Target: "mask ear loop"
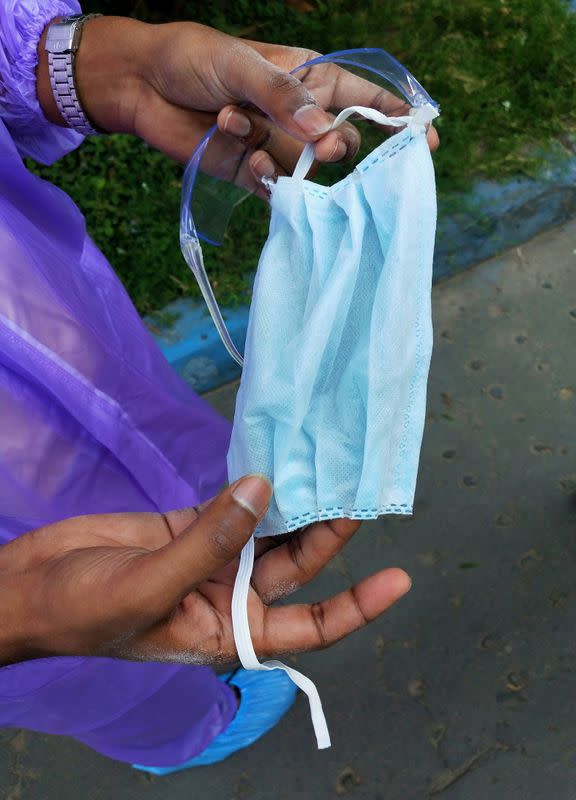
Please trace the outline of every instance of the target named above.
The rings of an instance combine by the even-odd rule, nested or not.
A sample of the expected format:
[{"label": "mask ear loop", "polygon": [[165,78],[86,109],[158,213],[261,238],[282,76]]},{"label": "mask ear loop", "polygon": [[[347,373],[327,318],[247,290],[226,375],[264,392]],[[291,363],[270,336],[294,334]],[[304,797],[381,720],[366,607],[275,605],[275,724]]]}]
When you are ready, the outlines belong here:
[{"label": "mask ear loop", "polygon": [[[375,109],[361,106],[351,106],[341,111],[335,119],[330,129],[332,130],[340,125],[353,114],[357,114],[378,124],[396,127],[408,127],[414,131],[429,124],[435,117],[439,116],[439,110],[430,104],[426,104],[417,108],[412,108],[409,115],[390,117]],[[304,180],[314,161],[314,147],[313,143],[308,143],[304,148],[293,172],[293,180]]]}]

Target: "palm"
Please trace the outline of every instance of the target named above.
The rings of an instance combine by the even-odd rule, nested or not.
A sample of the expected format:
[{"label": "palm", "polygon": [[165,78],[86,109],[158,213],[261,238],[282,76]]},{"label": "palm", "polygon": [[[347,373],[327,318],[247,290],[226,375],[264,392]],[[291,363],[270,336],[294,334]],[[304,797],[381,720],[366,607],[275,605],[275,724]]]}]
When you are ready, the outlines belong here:
[{"label": "palm", "polygon": [[[269,605],[307,582],[322,569],[359,527],[359,523],[347,520],[339,520],[332,523],[321,522],[289,537],[269,537],[257,540],[255,565],[248,600],[251,633],[255,647],[262,655],[278,654],[278,631],[274,631],[274,619],[270,620]],[[239,559],[234,559],[198,585],[164,618],[132,640],[132,647],[194,653],[205,663],[232,661],[236,656],[231,614],[232,596]],[[83,546],[109,546],[123,553],[141,549],[156,550],[181,535],[198,516],[196,509],[163,515],[147,514],[125,514],[102,519],[102,530],[91,534]],[[300,611],[309,608],[296,606],[297,611],[282,620],[285,635],[289,633],[285,626],[290,625],[295,628],[291,635],[295,637],[302,617]],[[110,576],[110,580],[115,581],[118,576]],[[113,522],[112,530],[108,520]]]},{"label": "palm", "polygon": [[[79,613],[78,627],[83,626],[86,637],[89,633],[89,620],[94,618],[94,609],[105,606],[108,611],[107,633],[99,640],[92,636],[88,639],[90,649],[112,652],[110,642],[116,640],[118,616],[122,617],[123,602],[117,591],[126,578],[127,567],[145,554],[161,549],[182,533],[198,516],[195,509],[166,514],[136,513],[98,515],[67,520],[60,524],[57,537],[45,537],[45,529],[28,534],[22,543],[33,538],[35,554],[45,564],[51,564],[53,594],[59,595],[58,603],[74,609]],[[202,653],[206,663],[216,660],[230,660],[235,656],[230,611],[233,586],[237,565],[236,561],[228,564],[185,596],[166,616],[149,624],[149,620],[143,614],[141,630],[123,642],[124,651],[120,655],[128,654],[127,647],[133,651],[151,652],[157,647],[167,654],[175,650]],[[73,600],[78,580],[83,580],[85,598],[81,607]],[[256,592],[251,591],[251,607],[260,612],[255,619],[260,618],[263,605]],[[67,626],[75,628],[75,620],[69,612]],[[11,546],[19,546],[16,540]]]},{"label": "palm", "polygon": [[[13,576],[25,597],[28,609],[26,657],[91,654],[209,664],[236,659],[231,616],[231,601],[240,548],[254,526],[254,517],[233,501],[229,489],[198,510],[188,509],[163,515],[150,513],[95,515],[70,519],[24,535],[0,549],[0,571]],[[253,643],[259,655],[272,656],[289,651],[319,648],[338,640],[380,614],[406,591],[406,575],[399,570],[385,570],[334,597],[312,605],[271,605],[313,578],[352,536],[360,524],[346,519],[316,524],[290,536],[258,540],[248,608]],[[230,535],[222,549],[222,530]]]}]

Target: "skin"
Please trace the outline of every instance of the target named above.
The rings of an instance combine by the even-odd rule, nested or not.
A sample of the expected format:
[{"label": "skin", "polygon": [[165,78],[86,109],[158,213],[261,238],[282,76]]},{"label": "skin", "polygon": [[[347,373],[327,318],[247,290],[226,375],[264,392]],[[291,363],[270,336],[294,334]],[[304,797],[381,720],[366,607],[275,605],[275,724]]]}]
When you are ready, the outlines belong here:
[{"label": "skin", "polygon": [[[5,604],[0,638],[0,660],[5,663],[46,656],[84,654],[209,664],[236,660],[230,606],[239,553],[268,506],[272,488],[263,476],[247,476],[201,507],[160,514],[129,513],[87,516],[67,520],[27,533],[0,549],[0,604]],[[385,90],[328,64],[291,77],[288,72],[317,54],[301,49],[240,40],[191,22],[150,25],[121,17],[101,17],[87,22],[76,62],[76,81],[82,104],[93,123],[106,131],[132,133],[180,162],[186,162],[204,133],[216,122],[220,130],[205,168],[265,196],[260,179],[291,172],[305,143],[314,141],[316,160],[336,162],[353,158],[359,148],[360,133],[348,122],[329,132],[334,116],[327,109],[362,103],[396,116],[407,112],[407,106]],[[260,658],[329,646],[379,616],[410,588],[410,578],[400,569],[381,570],[342,593],[313,604],[270,605],[314,578],[359,529],[358,521],[336,520],[314,524],[292,536],[257,540],[257,554],[249,600],[249,619],[255,649]],[[50,120],[63,126],[49,83],[43,36],[38,49],[37,92],[42,109]],[[219,171],[223,152],[241,155],[240,167],[228,176]],[[432,127],[427,136],[432,151],[439,143]]]},{"label": "skin", "polygon": [[[236,660],[231,617],[231,600],[239,553],[267,508],[273,487],[262,475],[242,478],[202,507],[167,513],[123,513],[73,518],[29,532],[0,548],[0,584],[5,605],[2,646],[5,662],[57,655],[104,655],[131,659],[213,664]],[[262,657],[326,647],[376,618],[409,589],[411,579],[400,569],[387,569],[370,576],[344,592],[314,604],[268,605],[269,597],[277,599],[311,580],[335,556],[358,529],[360,524],[346,519],[314,524],[293,536],[259,539],[248,605],[250,627],[256,652]]]},{"label": "skin", "polygon": [[[292,77],[289,72],[319,54],[309,50],[237,39],[208,27],[189,22],[150,25],[122,17],[102,17],[88,21],[84,26],[81,46],[76,57],[76,81],[82,104],[92,121],[105,131],[131,133],[184,164],[204,134],[216,121],[221,132],[203,158],[203,169],[247,187],[266,198],[260,178],[291,173],[305,142],[314,142],[316,159],[326,162],[348,161],[354,157],[360,145],[360,134],[349,121],[328,132],[335,115],[324,110],[356,104],[374,107],[390,115],[406,114],[409,107],[389,92],[332,64],[319,65]],[[38,97],[46,114],[53,122],[64,124],[55,104],[48,79],[47,59],[42,39],[39,46]],[[229,159],[236,153],[243,158],[239,170],[227,175],[220,166],[224,153]],[[432,127],[427,136],[432,151],[438,146],[438,136]]]}]

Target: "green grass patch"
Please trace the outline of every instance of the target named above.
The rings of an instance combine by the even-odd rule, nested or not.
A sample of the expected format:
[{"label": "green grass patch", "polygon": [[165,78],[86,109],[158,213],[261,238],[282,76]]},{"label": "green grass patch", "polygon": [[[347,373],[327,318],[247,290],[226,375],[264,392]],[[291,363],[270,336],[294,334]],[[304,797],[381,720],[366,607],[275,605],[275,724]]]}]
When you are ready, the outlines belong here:
[{"label": "green grass patch", "polygon": [[[209,2],[202,4],[179,2],[161,4],[99,2],[100,9],[161,21],[167,17],[195,19],[237,35],[313,48],[322,52],[360,46],[384,47],[406,65],[441,105],[443,114],[436,122],[443,143],[435,158],[439,190],[443,198],[455,190],[467,189],[476,178],[505,179],[513,175],[535,175],[549,149],[576,127],[576,17],[565,0],[413,0],[368,0],[354,9],[349,2],[312,0]],[[113,136],[86,141],[81,148],[50,168],[30,165],[37,173],[60,186],[72,196],[86,216],[88,230],[118,272],[140,312],[150,313],[179,296],[199,295],[194,280],[178,251],[178,217],[181,168],[133,137]],[[239,206],[223,248],[205,248],[209,272],[220,302],[227,306],[246,301],[250,291],[246,277],[256,266],[259,250],[266,236],[267,216],[258,200],[251,198]],[[377,135],[372,129],[367,136],[367,145],[374,146]],[[331,179],[336,181],[346,169],[332,168]]]}]

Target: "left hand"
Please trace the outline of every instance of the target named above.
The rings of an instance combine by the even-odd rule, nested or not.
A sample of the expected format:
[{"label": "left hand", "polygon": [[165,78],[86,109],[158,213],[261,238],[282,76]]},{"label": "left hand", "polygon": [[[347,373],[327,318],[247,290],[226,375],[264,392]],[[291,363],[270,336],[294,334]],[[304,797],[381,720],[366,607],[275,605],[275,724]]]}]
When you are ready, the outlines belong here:
[{"label": "left hand", "polygon": [[[216,170],[222,159],[219,154],[236,147],[241,154],[248,153],[237,173],[218,175],[254,190],[261,190],[260,177],[291,173],[305,142],[314,142],[317,161],[339,161],[352,159],[360,146],[360,134],[350,122],[328,132],[334,116],[325,109],[358,104],[374,107],[392,116],[406,113],[409,106],[388,91],[333,64],[321,64],[297,77],[289,72],[318,55],[310,50],[242,40],[192,22],[179,22],[153,26],[128,18],[104,16],[90,20],[84,26],[81,45],[76,58],[76,79],[83,106],[94,123],[110,132],[126,132],[138,135],[150,145],[185,163],[204,134],[216,122],[224,136],[210,148],[214,164],[203,164],[209,171]],[[41,43],[38,91],[45,113],[56,122],[63,122],[56,108],[42,63],[45,57]],[[431,149],[438,147],[438,134],[430,127],[428,138]]]},{"label": "left hand", "polygon": [[[63,520],[30,532],[0,547],[0,607],[4,622],[0,632],[0,664],[47,656],[86,655],[204,664],[236,660],[231,613],[231,601],[239,554],[266,510],[273,487],[259,474],[241,478],[201,508],[167,513],[125,513],[93,515]],[[336,595],[311,604],[270,605],[313,578],[354,534],[360,524],[346,520],[318,523],[284,541],[260,539],[247,604],[255,652],[264,657],[326,647],[377,618],[409,589],[410,578],[400,569],[382,569]]]}]

